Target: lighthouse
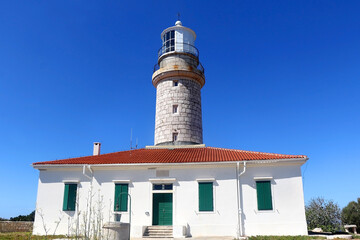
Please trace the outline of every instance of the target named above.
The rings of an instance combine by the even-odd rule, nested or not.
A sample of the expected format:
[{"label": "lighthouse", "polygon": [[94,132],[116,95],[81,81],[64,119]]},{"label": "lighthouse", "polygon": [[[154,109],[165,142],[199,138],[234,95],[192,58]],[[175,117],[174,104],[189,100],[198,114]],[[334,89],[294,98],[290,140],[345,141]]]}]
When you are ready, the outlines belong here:
[{"label": "lighthouse", "polygon": [[164,30],[161,34],[162,45],[158,52],[158,61],[154,68],[154,72],[152,76],[152,82],[156,90],[156,106],[155,129],[154,145],[158,146],[165,145],[194,145],[203,143],[202,117],[201,100],[201,89],[205,83],[204,69],[199,60],[199,51],[195,46],[196,34],[192,29],[182,26],[181,21],[177,21],[175,25]]}]

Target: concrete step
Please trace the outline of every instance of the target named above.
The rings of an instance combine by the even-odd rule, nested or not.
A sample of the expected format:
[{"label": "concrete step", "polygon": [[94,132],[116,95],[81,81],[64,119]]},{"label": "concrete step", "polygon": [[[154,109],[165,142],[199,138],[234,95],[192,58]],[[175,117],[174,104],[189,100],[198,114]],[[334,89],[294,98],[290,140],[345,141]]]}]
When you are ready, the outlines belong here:
[{"label": "concrete step", "polygon": [[146,228],[151,229],[173,229],[173,226],[149,226]]},{"label": "concrete step", "polygon": [[170,236],[165,236],[156,235],[152,236],[144,236],[145,239],[151,238],[151,239],[155,238],[156,239],[174,239]]},{"label": "concrete step", "polygon": [[174,231],[171,229],[146,229],[149,231]]},{"label": "concrete step", "polygon": [[148,226],[145,231],[144,233],[144,237],[149,238],[172,238],[173,234],[173,227],[171,226]]},{"label": "concrete step", "polygon": [[148,230],[148,233],[153,234],[172,234],[172,230],[162,231],[164,230]]},{"label": "concrete step", "polygon": [[156,231],[152,232],[145,232],[144,236],[145,235],[172,235],[173,232],[172,231],[170,232],[163,232],[159,231]]},{"label": "concrete step", "polygon": [[171,235],[169,234],[161,235],[155,234],[153,235],[144,235],[144,237],[149,238],[172,238],[172,233]]}]

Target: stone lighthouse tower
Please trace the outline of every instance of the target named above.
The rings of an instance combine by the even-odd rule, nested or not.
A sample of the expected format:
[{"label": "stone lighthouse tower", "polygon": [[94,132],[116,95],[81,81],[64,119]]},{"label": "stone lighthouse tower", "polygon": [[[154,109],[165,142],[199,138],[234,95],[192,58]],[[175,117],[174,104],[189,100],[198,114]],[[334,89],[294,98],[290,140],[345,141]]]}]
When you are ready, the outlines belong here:
[{"label": "stone lighthouse tower", "polygon": [[201,89],[205,83],[204,69],[199,60],[199,52],[194,45],[196,35],[194,31],[189,28],[182,26],[181,22],[177,21],[174,26],[167,28],[161,33],[162,45],[158,52],[158,62],[155,66],[152,78],[152,82],[157,91],[156,96],[155,138],[154,145],[182,145],[203,144],[201,99]]}]

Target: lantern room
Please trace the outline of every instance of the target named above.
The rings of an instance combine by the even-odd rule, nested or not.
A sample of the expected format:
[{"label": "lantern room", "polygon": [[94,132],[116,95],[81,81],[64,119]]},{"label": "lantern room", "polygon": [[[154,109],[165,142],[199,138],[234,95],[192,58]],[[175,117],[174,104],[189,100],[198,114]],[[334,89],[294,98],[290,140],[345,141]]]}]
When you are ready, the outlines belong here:
[{"label": "lantern room", "polygon": [[193,55],[198,58],[199,53],[194,44],[196,37],[195,32],[189,28],[182,26],[181,21],[177,21],[174,26],[170,27],[166,29],[161,33],[162,45],[158,53],[159,58],[164,54],[172,52],[185,53]]}]

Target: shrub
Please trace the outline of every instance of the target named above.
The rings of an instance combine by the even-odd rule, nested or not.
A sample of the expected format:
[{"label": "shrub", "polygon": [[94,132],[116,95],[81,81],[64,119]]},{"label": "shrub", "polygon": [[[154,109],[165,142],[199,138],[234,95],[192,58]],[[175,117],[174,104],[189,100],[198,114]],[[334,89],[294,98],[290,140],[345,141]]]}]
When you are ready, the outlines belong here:
[{"label": "shrub", "polygon": [[359,199],[358,197],[357,202],[353,201],[350,202],[347,206],[343,208],[341,215],[342,220],[344,224],[349,224],[353,225],[353,224],[357,225],[357,232],[360,232],[360,197]]},{"label": "shrub", "polygon": [[10,221],[34,221],[35,213],[35,211],[32,212],[28,215],[20,215],[16,217],[12,217],[11,216]]},{"label": "shrub", "polygon": [[324,198],[318,197],[319,198],[312,199],[306,207],[306,217],[309,230],[316,228],[322,228],[323,231],[329,232],[333,232],[337,231],[341,229],[341,215],[339,206],[331,200],[325,200]]}]

